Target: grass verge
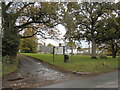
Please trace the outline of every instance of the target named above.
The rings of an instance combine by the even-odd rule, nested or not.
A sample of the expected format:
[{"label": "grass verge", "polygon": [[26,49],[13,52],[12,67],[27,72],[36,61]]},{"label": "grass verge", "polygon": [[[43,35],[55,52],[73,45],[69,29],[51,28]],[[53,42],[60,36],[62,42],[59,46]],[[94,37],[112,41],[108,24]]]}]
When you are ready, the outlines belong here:
[{"label": "grass verge", "polygon": [[91,59],[90,56],[81,56],[79,55],[69,56],[69,62],[65,63],[64,62],[64,56],[62,55],[55,55],[55,60],[53,63],[53,55],[51,54],[41,54],[25,53],[20,53],[37,59],[38,59],[50,64],[54,65],[58,67],[60,67],[67,70],[74,71],[90,72],[91,73],[98,73],[111,71],[118,68],[118,58],[120,57],[114,58],[110,57],[110,56],[106,58],[108,59],[100,59],[98,56],[98,59]]},{"label": "grass verge", "polygon": [[[16,71],[18,67],[18,58],[16,57],[10,59],[9,56],[3,56],[2,59],[2,74],[1,72],[2,76],[4,76],[11,73]],[[11,63],[10,60],[14,61]]]}]

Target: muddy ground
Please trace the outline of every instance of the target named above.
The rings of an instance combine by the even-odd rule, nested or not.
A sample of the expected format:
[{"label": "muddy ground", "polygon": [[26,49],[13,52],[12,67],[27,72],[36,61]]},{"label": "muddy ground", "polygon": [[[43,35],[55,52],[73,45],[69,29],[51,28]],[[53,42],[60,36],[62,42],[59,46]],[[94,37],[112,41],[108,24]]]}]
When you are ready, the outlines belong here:
[{"label": "muddy ground", "polygon": [[16,89],[21,88],[35,88],[43,86],[45,86],[57,83],[62,82],[73,79],[75,79],[73,78],[78,76],[65,72],[57,70],[55,68],[51,68],[50,66],[43,63],[39,61],[29,57],[22,55],[18,55],[19,62],[19,64],[20,62],[19,67],[17,71],[6,76],[2,78],[2,87],[5,88],[12,88]]}]

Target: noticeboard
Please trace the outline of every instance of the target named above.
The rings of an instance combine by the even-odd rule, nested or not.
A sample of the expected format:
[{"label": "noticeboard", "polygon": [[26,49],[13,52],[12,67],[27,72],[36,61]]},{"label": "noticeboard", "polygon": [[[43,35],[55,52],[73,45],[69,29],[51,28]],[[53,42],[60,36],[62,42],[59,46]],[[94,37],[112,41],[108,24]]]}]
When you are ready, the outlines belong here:
[{"label": "noticeboard", "polygon": [[54,50],[54,54],[63,55],[64,51],[63,52],[63,47],[55,47]]}]

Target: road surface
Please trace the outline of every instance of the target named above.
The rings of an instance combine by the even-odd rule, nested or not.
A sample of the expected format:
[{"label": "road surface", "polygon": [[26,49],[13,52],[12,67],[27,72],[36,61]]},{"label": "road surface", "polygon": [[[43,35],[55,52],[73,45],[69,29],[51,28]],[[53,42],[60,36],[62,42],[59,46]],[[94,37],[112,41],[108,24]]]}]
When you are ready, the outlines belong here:
[{"label": "road surface", "polygon": [[42,87],[43,88],[118,88],[118,71],[113,71],[115,72],[111,72],[95,76],[87,77],[83,77],[76,80],[68,81],[63,83],[51,85],[50,86]]},{"label": "road surface", "polygon": [[48,66],[39,61],[29,57],[22,55],[18,55],[19,61],[20,61],[19,68],[16,72],[12,73],[11,74],[6,76],[2,78],[2,87],[5,88],[12,88],[16,89],[21,88],[34,88],[43,86],[48,85],[54,84],[60,82],[62,82],[68,80],[73,77],[74,77],[73,75],[71,76],[70,74],[64,73]]},{"label": "road surface", "polygon": [[[118,86],[118,73],[117,71],[108,73],[95,76],[84,77],[84,75],[82,76],[75,75],[68,73],[62,72],[48,66],[39,61],[23,55],[18,55],[18,57],[20,61],[19,69],[15,72],[2,78],[2,87],[5,88],[12,88],[16,89],[21,88],[41,88],[39,87],[48,88],[117,88]],[[57,84],[58,83],[60,84]]]}]

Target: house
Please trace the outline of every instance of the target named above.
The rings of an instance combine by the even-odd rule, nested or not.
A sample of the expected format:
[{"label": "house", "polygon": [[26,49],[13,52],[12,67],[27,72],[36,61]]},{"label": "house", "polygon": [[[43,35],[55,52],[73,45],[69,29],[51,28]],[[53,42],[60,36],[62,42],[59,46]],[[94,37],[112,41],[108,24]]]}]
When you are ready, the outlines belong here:
[{"label": "house", "polygon": [[90,51],[90,48],[81,48],[80,53],[90,53],[91,49]]}]

